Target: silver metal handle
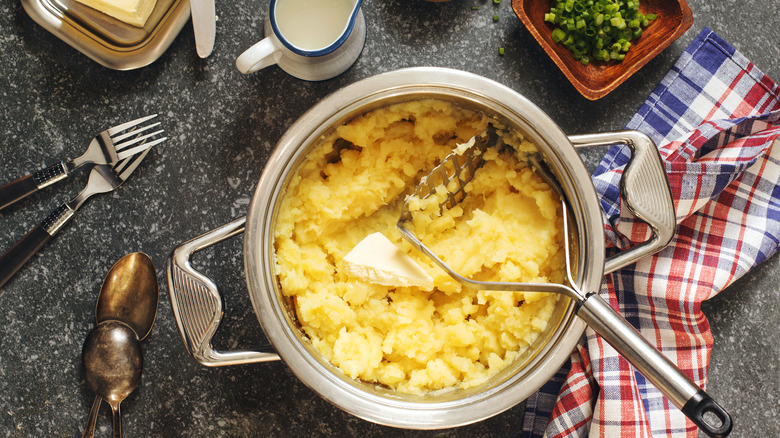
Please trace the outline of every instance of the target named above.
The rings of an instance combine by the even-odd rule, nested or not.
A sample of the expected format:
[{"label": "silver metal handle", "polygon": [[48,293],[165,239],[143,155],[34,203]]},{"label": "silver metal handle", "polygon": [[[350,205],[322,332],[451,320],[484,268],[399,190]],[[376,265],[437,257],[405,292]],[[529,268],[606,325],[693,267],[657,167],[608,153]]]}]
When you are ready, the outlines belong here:
[{"label": "silver metal handle", "polygon": [[66,162],[61,162],[36,172],[32,175],[35,181],[38,189],[42,189],[68,177],[69,175],[68,166]]},{"label": "silver metal handle", "polygon": [[[711,437],[725,437],[731,432],[732,422],[730,415],[675,365],[654,347],[604,300],[598,294],[590,293],[586,299],[580,302],[577,314],[597,333],[601,336],[624,357],[704,432]],[[707,416],[713,417],[707,420]]]},{"label": "silver metal handle", "polygon": [[654,142],[646,135],[638,131],[620,131],[569,136],[569,139],[576,148],[622,144],[630,148],[632,155],[623,172],[620,184],[621,196],[630,212],[649,225],[653,233],[650,239],[607,258],[605,265],[605,274],[613,272],[634,262],[640,258],[654,253],[667,246],[674,236],[676,227],[675,209],[671,191],[662,160]]},{"label": "silver metal handle", "polygon": [[196,252],[244,232],[246,217],[242,217],[182,244],[173,251],[166,264],[166,274],[170,299],[176,322],[187,350],[199,363],[210,367],[280,360],[279,356],[273,352],[239,351],[220,352],[214,349],[211,344],[212,338],[222,320],[223,312],[223,304],[217,285],[209,278],[194,269],[190,262],[192,255]]}]

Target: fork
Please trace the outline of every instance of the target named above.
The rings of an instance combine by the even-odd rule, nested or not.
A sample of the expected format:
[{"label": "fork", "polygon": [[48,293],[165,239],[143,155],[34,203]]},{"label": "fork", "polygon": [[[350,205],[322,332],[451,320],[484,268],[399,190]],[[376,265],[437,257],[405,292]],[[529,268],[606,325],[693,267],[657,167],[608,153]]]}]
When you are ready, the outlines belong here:
[{"label": "fork", "polygon": [[43,169],[0,187],[0,210],[19,200],[48,186],[66,178],[76,169],[85,164],[103,164],[112,165],[123,159],[139,153],[162,142],[163,139],[149,140],[164,131],[160,130],[142,135],[141,134],[160,125],[160,121],[142,126],[142,124],[155,118],[157,113],[115,126],[107,129],[98,134],[90,143],[85,153],[76,159],[61,162]]},{"label": "fork", "polygon": [[147,155],[150,149],[146,149],[139,154],[134,155],[119,161],[113,167],[109,165],[94,165],[85,188],[74,198],[56,209],[5,253],[0,258],[0,288],[36,253],[67,223],[86,200],[93,195],[112,191],[119,187],[133,172]]}]

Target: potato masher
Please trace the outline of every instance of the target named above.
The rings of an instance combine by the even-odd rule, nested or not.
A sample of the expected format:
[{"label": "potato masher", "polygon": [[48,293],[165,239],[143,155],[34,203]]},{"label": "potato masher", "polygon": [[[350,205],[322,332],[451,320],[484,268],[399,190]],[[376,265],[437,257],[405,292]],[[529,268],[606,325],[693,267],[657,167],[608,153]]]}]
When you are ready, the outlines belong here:
[{"label": "potato masher", "polygon": [[[668,399],[709,436],[719,437],[729,435],[732,425],[730,415],[693,381],[654,347],[595,291],[581,291],[572,275],[568,210],[565,195],[540,155],[535,153],[528,158],[533,170],[561,197],[566,265],[566,276],[568,284],[479,281],[465,277],[456,272],[420,241],[406,225],[412,220],[412,213],[409,208],[409,196],[404,204],[397,227],[404,238],[438,265],[457,281],[467,287],[480,290],[560,293],[575,301],[575,312],[663,393]],[[484,163],[483,153],[490,147],[502,147],[502,141],[494,128],[490,127],[481,135],[474,138],[473,144],[466,148],[459,148],[447,156],[422,179],[412,195],[424,200],[435,193],[438,187],[444,187],[446,198],[440,204],[440,208],[452,208],[466,198],[466,184],[473,179],[477,171]]]}]

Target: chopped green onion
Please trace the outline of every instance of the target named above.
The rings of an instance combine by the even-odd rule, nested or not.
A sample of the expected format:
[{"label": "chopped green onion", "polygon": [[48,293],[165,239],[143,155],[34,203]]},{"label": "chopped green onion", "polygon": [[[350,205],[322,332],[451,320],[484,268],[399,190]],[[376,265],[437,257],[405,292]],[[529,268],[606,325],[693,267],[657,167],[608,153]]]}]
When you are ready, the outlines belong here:
[{"label": "chopped green onion", "polygon": [[[641,37],[644,28],[657,18],[657,14],[650,13],[644,14],[639,11],[641,0],[552,0],[549,12],[544,15],[544,21],[550,23],[554,26],[551,36],[554,42],[564,45],[583,65],[588,65],[593,60],[609,61],[613,60],[622,61],[632,45],[631,41]],[[497,4],[501,0],[492,0]],[[497,21],[496,15],[493,21]]]},{"label": "chopped green onion", "polygon": [[556,43],[560,42],[566,37],[566,33],[561,29],[560,28],[556,28],[552,33],[552,38]]},{"label": "chopped green onion", "polygon": [[625,21],[620,17],[614,17],[610,19],[610,24],[618,29],[623,29],[627,26],[626,25]]},{"label": "chopped green onion", "polygon": [[502,47],[500,47],[499,50],[499,55],[502,56],[504,55],[505,51],[506,50]]},{"label": "chopped green onion", "polygon": [[499,16],[498,15],[494,15],[493,17],[493,21],[496,22],[500,21],[499,20]]},{"label": "chopped green onion", "polygon": [[475,10],[477,10],[480,9],[476,6],[474,6],[470,9]]}]

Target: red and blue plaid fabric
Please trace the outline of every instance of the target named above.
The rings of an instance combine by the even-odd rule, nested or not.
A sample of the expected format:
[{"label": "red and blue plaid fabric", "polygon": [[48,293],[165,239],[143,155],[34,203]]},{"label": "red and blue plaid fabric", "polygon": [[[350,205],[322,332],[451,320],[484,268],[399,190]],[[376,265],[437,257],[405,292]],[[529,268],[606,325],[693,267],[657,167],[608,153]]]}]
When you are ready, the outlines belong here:
[{"label": "red and blue plaid fabric", "polygon": [[[674,196],[678,225],[676,237],[662,252],[606,276],[600,294],[652,343],[700,385],[705,386],[713,338],[700,305],[777,251],[780,232],[780,88],[714,32],[705,28],[686,50],[626,127],[646,133],[655,141],[664,160]],[[604,340],[589,328],[569,362],[556,376],[527,401],[523,437],[638,437],[697,437],[697,428]],[[648,229],[620,208],[618,181],[630,154],[625,147],[611,147],[592,177],[601,199],[610,251],[645,239]],[[728,400],[719,401],[728,411]]]}]

